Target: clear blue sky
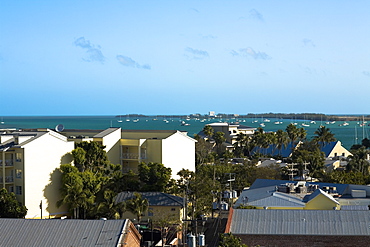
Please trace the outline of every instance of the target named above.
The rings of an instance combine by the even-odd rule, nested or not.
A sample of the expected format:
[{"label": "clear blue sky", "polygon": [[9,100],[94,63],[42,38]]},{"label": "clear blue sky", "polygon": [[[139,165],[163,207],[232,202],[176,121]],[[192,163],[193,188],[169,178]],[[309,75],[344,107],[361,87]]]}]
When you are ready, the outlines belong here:
[{"label": "clear blue sky", "polygon": [[182,114],[215,112],[244,114],[249,113],[280,112],[292,113],[313,112],[331,114],[370,114],[370,0],[348,1],[259,1],[238,0],[210,1],[203,0],[133,1],[78,1],[60,0],[28,1],[0,0],[0,116],[13,115],[108,115],[137,113],[154,115],[159,114]]}]

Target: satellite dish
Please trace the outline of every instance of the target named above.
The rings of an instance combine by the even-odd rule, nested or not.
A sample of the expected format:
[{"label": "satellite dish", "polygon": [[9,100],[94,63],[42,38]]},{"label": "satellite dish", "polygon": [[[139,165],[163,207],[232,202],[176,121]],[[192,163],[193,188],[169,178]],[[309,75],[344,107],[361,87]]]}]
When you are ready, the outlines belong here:
[{"label": "satellite dish", "polygon": [[56,131],[58,132],[62,132],[64,130],[64,126],[62,124],[58,124],[55,128]]}]

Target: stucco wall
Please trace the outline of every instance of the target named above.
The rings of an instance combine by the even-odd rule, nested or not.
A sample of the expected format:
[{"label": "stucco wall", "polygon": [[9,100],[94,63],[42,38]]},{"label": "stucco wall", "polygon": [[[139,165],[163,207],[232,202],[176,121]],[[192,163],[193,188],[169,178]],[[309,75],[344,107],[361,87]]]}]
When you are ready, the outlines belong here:
[{"label": "stucco wall", "polygon": [[187,169],[191,171],[195,171],[195,140],[189,137],[185,136],[182,133],[178,132],[162,141],[163,142],[162,147],[162,162],[166,167],[170,167],[172,170],[172,177],[176,179],[179,178],[177,174],[182,168]]},{"label": "stucco wall", "polygon": [[65,163],[66,159],[66,154],[72,151],[74,147],[74,142],[67,142],[53,136],[48,133],[32,141],[24,146],[24,169],[23,174],[24,182],[23,191],[25,200],[25,204],[28,209],[26,218],[36,218],[40,217],[41,211],[39,207],[41,200],[43,205],[43,217],[47,216],[51,213],[55,213],[64,209],[59,209],[55,207],[56,202],[59,198],[59,185],[57,181],[58,176],[54,177],[55,180],[51,184],[50,177],[61,164],[62,159]]},{"label": "stucco wall", "polygon": [[333,210],[334,207],[339,207],[339,205],[325,196],[321,194],[317,196],[310,201],[306,203],[305,209],[310,210]]}]

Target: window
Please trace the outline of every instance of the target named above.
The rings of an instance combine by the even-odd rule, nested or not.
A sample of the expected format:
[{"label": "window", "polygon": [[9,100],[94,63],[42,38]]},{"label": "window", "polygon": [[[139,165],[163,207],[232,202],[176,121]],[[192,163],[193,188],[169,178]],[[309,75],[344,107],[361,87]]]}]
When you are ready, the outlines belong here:
[{"label": "window", "polygon": [[175,208],[171,208],[171,211],[176,211],[176,209]]},{"label": "window", "polygon": [[16,186],[16,194],[18,195],[22,195],[22,186]]},{"label": "window", "polygon": [[22,160],[22,154],[20,153],[16,153],[16,160],[17,162],[21,162]]},{"label": "window", "polygon": [[16,169],[16,178],[22,178],[22,170],[18,169]]}]

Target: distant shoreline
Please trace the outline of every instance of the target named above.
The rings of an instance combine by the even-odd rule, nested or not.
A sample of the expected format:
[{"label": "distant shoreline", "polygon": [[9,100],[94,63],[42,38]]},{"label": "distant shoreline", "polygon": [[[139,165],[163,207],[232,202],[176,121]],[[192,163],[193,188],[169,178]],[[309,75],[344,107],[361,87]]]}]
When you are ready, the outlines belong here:
[{"label": "distant shoreline", "polygon": [[154,115],[132,114],[118,115],[115,117],[128,118],[142,117],[161,118],[175,118],[184,119],[188,118],[192,119],[209,118],[216,118],[214,119],[223,118],[266,118],[289,119],[305,120],[324,121],[366,121],[370,121],[370,115],[349,115],[351,114],[345,115],[331,115],[312,113],[261,113],[257,114],[249,113],[245,115],[235,114],[230,114],[220,113],[214,116],[210,116],[206,114],[200,114],[178,115]]}]

